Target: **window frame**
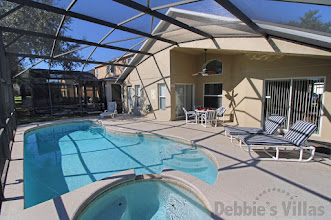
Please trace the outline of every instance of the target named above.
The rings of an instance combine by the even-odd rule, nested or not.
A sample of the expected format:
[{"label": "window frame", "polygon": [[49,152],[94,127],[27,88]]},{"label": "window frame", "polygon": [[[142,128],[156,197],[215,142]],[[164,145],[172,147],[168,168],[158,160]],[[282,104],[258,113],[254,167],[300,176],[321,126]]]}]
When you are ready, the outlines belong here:
[{"label": "window frame", "polygon": [[106,74],[114,74],[115,72],[115,66],[110,64],[106,66]]},{"label": "window frame", "polygon": [[[127,87],[127,91],[128,105],[128,109],[130,112],[130,110],[132,111],[134,107],[133,94],[133,88],[131,85]],[[132,101],[132,106],[131,108],[130,102],[130,98]],[[131,96],[130,93],[130,89],[131,91]],[[131,98],[132,96],[132,100]]]},{"label": "window frame", "polygon": [[[213,97],[222,98],[222,106],[223,104],[223,83],[221,82],[207,82],[209,83],[204,83],[203,86],[203,105],[205,109],[208,106],[205,106],[205,97]],[[206,95],[205,92],[205,86],[208,85],[212,85],[215,84],[221,84],[222,86],[221,95]]]},{"label": "window frame", "polygon": [[[166,105],[164,109],[161,108],[161,98],[164,98],[165,100],[165,104],[166,102],[166,85],[165,83],[162,83],[158,84],[158,98],[159,106],[159,110],[166,110]],[[165,95],[163,96],[161,96],[161,85],[164,85],[165,89]]]},{"label": "window frame", "polygon": [[[141,92],[140,85],[135,85],[135,103],[136,107],[141,107]],[[139,89],[139,92],[138,91]],[[139,94],[139,97],[138,95]]]}]

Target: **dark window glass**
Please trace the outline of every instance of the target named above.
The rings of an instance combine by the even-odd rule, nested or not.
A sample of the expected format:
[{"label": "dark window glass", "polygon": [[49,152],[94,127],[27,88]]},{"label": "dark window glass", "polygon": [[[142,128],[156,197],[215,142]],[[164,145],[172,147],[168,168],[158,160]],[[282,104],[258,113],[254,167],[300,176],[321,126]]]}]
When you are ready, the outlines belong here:
[{"label": "dark window glass", "polygon": [[205,93],[203,94],[208,95],[222,95],[222,84],[205,84]]},{"label": "dark window glass", "polygon": [[211,97],[205,96],[204,99],[204,107],[207,108],[218,108],[222,106],[222,97]]}]

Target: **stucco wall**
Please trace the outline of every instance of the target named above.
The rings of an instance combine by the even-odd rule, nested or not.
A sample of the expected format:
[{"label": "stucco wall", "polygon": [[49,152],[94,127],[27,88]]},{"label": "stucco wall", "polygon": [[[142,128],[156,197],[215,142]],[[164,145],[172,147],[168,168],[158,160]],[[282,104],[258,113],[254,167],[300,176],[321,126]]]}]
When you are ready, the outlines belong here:
[{"label": "stucco wall", "polygon": [[[255,55],[239,55],[236,61],[242,67],[240,71],[234,73],[233,82],[235,86],[233,88],[235,96],[238,93],[238,97],[235,97],[236,106],[232,111],[238,118],[236,122],[242,126],[260,126],[260,122],[262,113],[263,81],[265,79],[290,78],[319,77],[325,77],[324,110],[324,115],[322,116],[321,137],[315,136],[313,138],[318,140],[331,141],[331,138],[328,131],[331,129],[331,118],[329,113],[331,109],[330,101],[331,99],[330,91],[331,87],[328,82],[331,80],[331,59],[320,57],[300,57],[288,55],[275,55],[271,56]],[[239,95],[240,90],[242,95]]]},{"label": "stucco wall", "polygon": [[[203,105],[203,89],[205,83],[223,83],[223,97],[222,104],[227,107],[226,120],[233,120],[234,123],[243,126],[248,126],[257,127],[261,126],[263,102],[264,79],[291,78],[318,77],[325,77],[327,82],[331,81],[331,59],[326,57],[316,56],[298,56],[279,54],[267,54],[263,53],[227,54],[221,51],[217,54],[208,54],[206,59],[217,59],[223,62],[223,75],[200,76],[192,76],[192,73],[200,71],[204,61],[204,55],[195,55],[186,50],[176,48],[171,51],[171,84],[182,83],[189,83],[195,85],[195,105]],[[329,113],[331,109],[330,101],[331,99],[330,83],[325,84],[324,105],[324,114],[322,118],[321,137],[315,136],[312,138],[327,141],[331,141],[328,132],[331,128],[331,118]],[[175,120],[175,108],[172,108],[171,120]],[[175,97],[172,100],[172,106],[175,106],[176,102]],[[171,92],[173,98],[175,96],[174,88]]]},{"label": "stucco wall", "polygon": [[[170,66],[170,49],[169,49],[155,55],[155,60],[152,56],[144,62],[131,72],[131,73],[124,82],[123,93],[125,112],[129,112],[128,93],[128,87],[131,86],[135,91],[135,85],[140,85],[140,89],[144,88],[141,92],[141,107],[138,108],[136,107],[135,98],[136,91],[133,92],[134,96],[134,107],[133,112],[136,114],[140,114],[145,115],[146,104],[151,104],[153,109],[153,113],[149,114],[148,113],[148,117],[156,118],[159,120],[170,120]],[[159,97],[158,84],[166,83],[166,109],[164,110],[159,109]]]},{"label": "stucco wall", "polygon": [[[322,117],[322,124],[320,137],[314,135],[314,139],[325,141],[331,141],[327,131],[331,129],[331,118],[330,114],[331,108],[331,83],[327,84],[331,79],[331,57],[329,52],[327,57],[325,52],[315,49],[311,49],[303,53],[303,46],[298,46],[297,52],[295,49],[296,45],[289,44],[288,42],[277,41],[282,49],[288,52],[287,54],[270,52],[271,48],[269,44],[264,42],[262,44],[260,38],[242,39],[238,41],[231,39],[223,39],[217,40],[222,50],[216,50],[215,45],[212,41],[208,40],[187,43],[180,45],[182,47],[173,47],[163,51],[155,55],[155,59],[151,57],[137,67],[128,77],[124,82],[124,99],[126,110],[128,109],[127,86],[130,85],[134,88],[135,85],[139,85],[142,89],[145,85],[146,90],[141,93],[142,107],[139,109],[135,107],[135,114],[145,114],[145,105],[151,102],[155,114],[148,114],[148,117],[156,117],[157,120],[176,120],[175,108],[176,104],[175,95],[175,84],[194,84],[195,105],[199,105],[203,104],[203,89],[205,83],[223,83],[223,97],[222,104],[227,107],[226,120],[233,120],[234,123],[243,126],[249,126],[258,127],[261,125],[263,101],[263,88],[265,79],[311,77],[317,76],[326,78],[326,83],[324,98],[324,114]],[[207,60],[218,59],[223,62],[223,75],[213,75],[205,77],[201,76],[192,76],[192,74],[200,71],[204,62],[204,54],[202,48],[208,48]],[[166,101],[167,105],[167,110],[159,110],[158,105],[158,84],[166,82],[168,88]],[[254,47],[261,51],[254,53]],[[141,83],[137,71],[138,71],[142,81]],[[222,48],[228,48],[234,50],[226,50]],[[156,97],[151,97],[153,92]]]}]

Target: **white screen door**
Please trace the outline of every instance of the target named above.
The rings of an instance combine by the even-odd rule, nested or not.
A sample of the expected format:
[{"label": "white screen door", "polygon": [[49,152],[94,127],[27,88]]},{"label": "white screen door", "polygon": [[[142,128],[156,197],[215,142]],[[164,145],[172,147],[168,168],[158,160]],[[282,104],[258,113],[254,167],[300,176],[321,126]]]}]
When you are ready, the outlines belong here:
[{"label": "white screen door", "polygon": [[264,110],[264,117],[265,121],[270,115],[279,115],[284,116],[286,120],[282,127],[284,129],[288,129],[298,120],[303,120],[314,124],[318,127],[316,133],[319,133],[320,129],[320,124],[323,107],[323,103],[322,103],[324,91],[324,78],[308,78],[304,79],[295,79],[273,80],[266,80],[265,83]]}]

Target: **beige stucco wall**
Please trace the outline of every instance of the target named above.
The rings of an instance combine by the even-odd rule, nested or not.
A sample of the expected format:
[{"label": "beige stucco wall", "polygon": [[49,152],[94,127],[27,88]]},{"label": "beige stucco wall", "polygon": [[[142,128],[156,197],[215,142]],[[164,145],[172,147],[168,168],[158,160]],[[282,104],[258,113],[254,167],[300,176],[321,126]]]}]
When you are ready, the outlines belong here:
[{"label": "beige stucco wall", "polygon": [[[201,67],[204,63],[204,54],[190,54],[186,52],[182,52],[180,48],[176,48],[171,51],[171,82],[172,88],[171,94],[173,98],[171,103],[174,107],[176,103],[175,94],[175,84],[194,84],[194,105],[198,106],[202,106],[204,102],[203,103],[204,84],[209,83],[223,83],[223,91],[228,90],[229,84],[225,82],[231,82],[231,76],[233,61],[233,55],[223,55],[219,56],[214,54],[208,54],[207,60],[218,59],[223,62],[224,73],[225,72],[229,74],[213,75],[206,77],[200,75],[196,76],[192,76],[192,74],[202,71]],[[174,108],[172,108],[171,116],[171,120],[176,120],[176,113]],[[229,100],[223,98],[223,105],[227,107]]]},{"label": "beige stucco wall", "polygon": [[[265,42],[261,38],[243,39],[236,41],[226,38],[217,40],[222,50],[216,50],[215,44],[210,40],[206,40],[182,44],[181,47],[173,47],[163,51],[155,55],[155,60],[151,57],[137,67],[142,83],[135,69],[124,82],[124,97],[126,109],[128,104],[127,97],[127,86],[130,85],[134,88],[135,85],[139,85],[143,88],[142,82],[147,90],[141,94],[142,105],[141,109],[136,109],[136,112],[144,114],[145,105],[151,102],[155,114],[149,114],[148,117],[156,117],[157,120],[175,120],[175,108],[176,104],[175,95],[175,84],[185,83],[188,84],[194,84],[195,92],[195,105],[199,105],[203,104],[203,89],[205,83],[223,83],[223,106],[227,106],[226,120],[233,120],[234,123],[243,126],[248,126],[259,127],[261,124],[263,101],[263,87],[265,78],[266,79],[321,76],[326,78],[326,82],[331,81],[331,53],[326,56],[325,51],[314,49],[307,50],[304,54],[302,45],[295,50],[296,45],[290,44],[289,42],[277,41],[282,49],[287,52],[287,54],[271,52],[272,50],[269,44]],[[326,83],[324,99],[324,114],[322,118],[322,125],[320,137],[314,135],[314,139],[325,141],[331,141],[331,136],[327,134],[331,127],[331,118],[330,114],[331,108],[331,84]],[[208,48],[207,60],[214,59],[218,59],[223,62],[223,74],[205,77],[201,76],[192,76],[192,74],[200,71],[204,61],[204,54],[202,49],[196,48]],[[167,110],[158,110],[158,89],[157,85],[165,82],[170,90],[167,94],[166,102],[167,106]],[[157,63],[164,77],[162,77],[156,63]],[[155,97],[151,97],[153,89]],[[253,51],[254,47],[259,52]],[[232,50],[226,50],[222,48],[227,48]]]},{"label": "beige stucco wall", "polygon": [[330,102],[331,98],[330,93],[331,86],[327,83],[331,80],[331,58],[315,57],[299,57],[288,55],[260,56],[254,55],[239,55],[236,61],[241,67],[241,70],[233,72],[234,74],[234,85],[233,90],[235,95],[238,94],[235,98],[236,106],[231,110],[237,119],[236,122],[242,126],[259,126],[262,114],[263,79],[289,78],[318,77],[325,77],[326,81],[325,85],[324,104],[324,114],[322,117],[322,124],[320,137],[316,136],[312,138],[325,141],[331,141],[331,137],[328,133],[331,128],[331,118],[328,112],[330,112],[331,108]]},{"label": "beige stucco wall", "polygon": [[[131,72],[131,73],[124,82],[123,93],[124,106],[125,112],[129,112],[128,93],[128,87],[131,86],[134,90],[133,94],[134,94],[133,100],[134,102],[134,114],[145,114],[146,105],[151,103],[154,111],[150,114],[148,114],[148,117],[156,118],[159,120],[164,120],[168,121],[170,118],[170,58],[170,49],[169,49],[155,55],[155,60],[152,56],[144,62]],[[166,109],[164,110],[159,109],[159,97],[158,84],[166,83]],[[144,88],[141,92],[141,102],[142,106],[140,108],[136,108],[135,97],[136,92],[134,87],[139,84],[141,89]],[[142,79],[140,81],[139,75]]]}]

